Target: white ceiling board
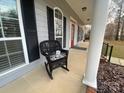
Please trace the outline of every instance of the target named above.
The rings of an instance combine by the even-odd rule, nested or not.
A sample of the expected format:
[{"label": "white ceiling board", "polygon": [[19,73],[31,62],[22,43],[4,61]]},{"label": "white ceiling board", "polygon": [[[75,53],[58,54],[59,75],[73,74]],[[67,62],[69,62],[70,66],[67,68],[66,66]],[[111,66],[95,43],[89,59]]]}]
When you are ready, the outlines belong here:
[{"label": "white ceiling board", "polygon": [[[85,24],[90,24],[92,20],[91,21],[92,17],[93,5],[93,0],[65,0],[75,12],[79,17]],[[82,11],[83,6],[84,7],[87,7],[87,10],[86,11]],[[89,21],[86,19],[91,19]]]}]

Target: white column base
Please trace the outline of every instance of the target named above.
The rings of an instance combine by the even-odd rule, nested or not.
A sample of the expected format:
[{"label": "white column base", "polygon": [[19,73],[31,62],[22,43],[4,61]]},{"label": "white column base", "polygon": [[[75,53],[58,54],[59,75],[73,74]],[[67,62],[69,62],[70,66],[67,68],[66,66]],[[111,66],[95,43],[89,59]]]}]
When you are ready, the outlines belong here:
[{"label": "white column base", "polygon": [[85,79],[84,80],[83,78],[82,83],[95,89],[97,89],[97,83],[95,82],[90,82]]}]

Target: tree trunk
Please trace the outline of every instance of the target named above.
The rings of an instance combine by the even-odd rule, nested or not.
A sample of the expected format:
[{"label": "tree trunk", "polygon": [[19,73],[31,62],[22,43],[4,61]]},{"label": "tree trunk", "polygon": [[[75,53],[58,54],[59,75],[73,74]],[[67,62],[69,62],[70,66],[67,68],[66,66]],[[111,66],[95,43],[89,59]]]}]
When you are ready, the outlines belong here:
[{"label": "tree trunk", "polygon": [[121,40],[124,40],[124,20],[123,20],[121,32]]},{"label": "tree trunk", "polygon": [[[120,7],[119,14],[119,19],[118,23],[117,30],[115,38],[116,42],[119,38],[119,33],[120,29],[121,17],[122,8],[123,2]],[[122,0],[122,1],[123,1],[124,0]]]}]

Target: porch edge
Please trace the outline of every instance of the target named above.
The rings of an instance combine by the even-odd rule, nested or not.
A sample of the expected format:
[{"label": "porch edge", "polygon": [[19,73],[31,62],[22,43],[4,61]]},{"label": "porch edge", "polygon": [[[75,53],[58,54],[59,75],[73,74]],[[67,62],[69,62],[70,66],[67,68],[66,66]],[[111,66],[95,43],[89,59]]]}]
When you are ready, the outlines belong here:
[{"label": "porch edge", "polygon": [[27,73],[31,71],[32,70],[37,67],[37,66],[42,64],[43,63],[39,61],[41,60],[36,60],[36,61],[22,67],[11,72],[4,75],[0,77],[0,87],[2,87],[15,80]]}]

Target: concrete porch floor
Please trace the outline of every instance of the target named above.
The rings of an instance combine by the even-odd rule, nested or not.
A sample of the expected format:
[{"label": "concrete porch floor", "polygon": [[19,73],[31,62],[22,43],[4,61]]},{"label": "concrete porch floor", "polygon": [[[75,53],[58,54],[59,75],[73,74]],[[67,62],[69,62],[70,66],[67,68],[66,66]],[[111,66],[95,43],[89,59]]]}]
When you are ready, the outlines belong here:
[{"label": "concrete porch floor", "polygon": [[[0,89],[0,93],[85,93],[86,86],[82,84],[82,81],[85,68],[86,63],[87,51],[80,50],[74,49],[70,49],[69,52],[68,64],[70,71],[68,72],[60,68],[53,71],[53,75],[54,79],[52,81],[48,76],[46,70],[44,66],[44,64],[37,67],[37,68],[23,76],[16,80],[1,88]],[[80,45],[85,46],[87,47],[87,43],[82,43],[81,41]]]}]

